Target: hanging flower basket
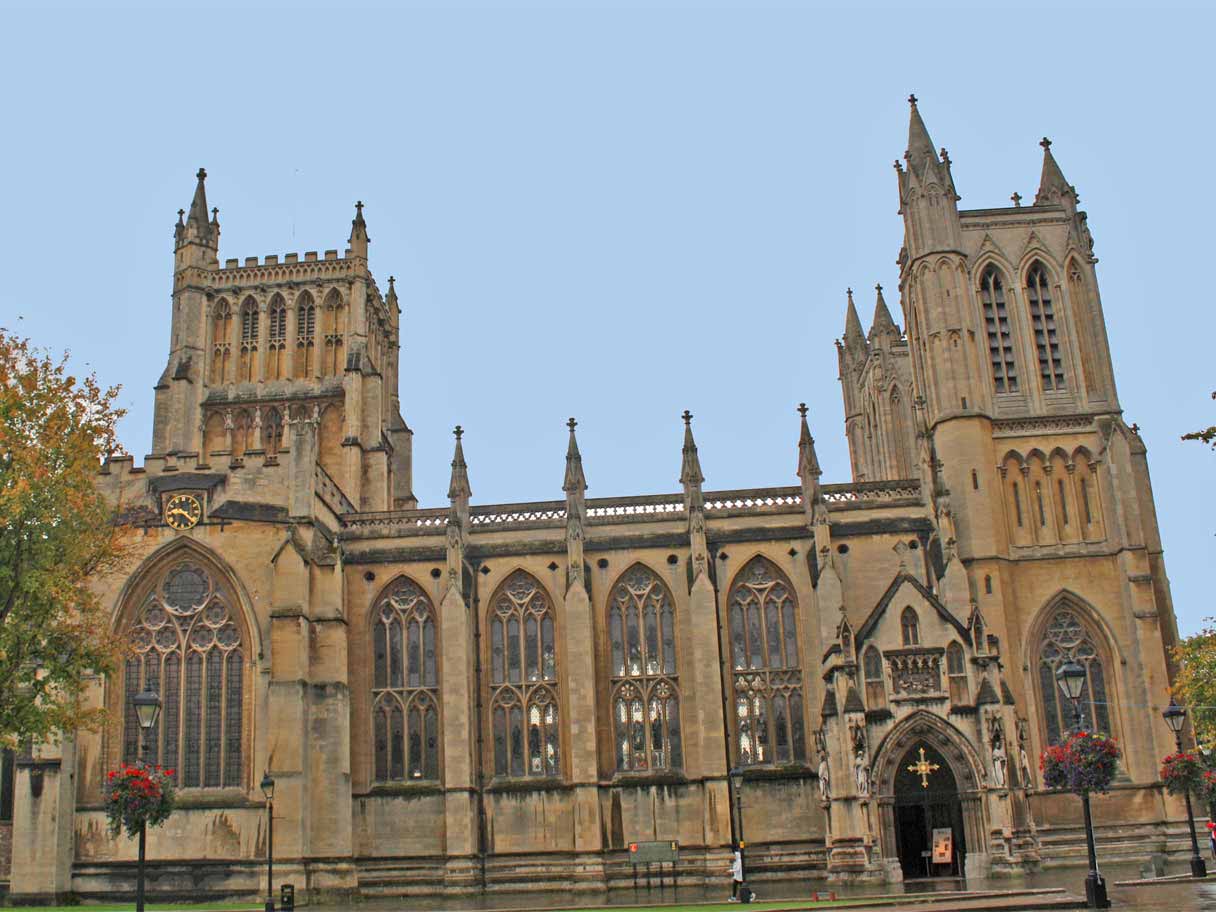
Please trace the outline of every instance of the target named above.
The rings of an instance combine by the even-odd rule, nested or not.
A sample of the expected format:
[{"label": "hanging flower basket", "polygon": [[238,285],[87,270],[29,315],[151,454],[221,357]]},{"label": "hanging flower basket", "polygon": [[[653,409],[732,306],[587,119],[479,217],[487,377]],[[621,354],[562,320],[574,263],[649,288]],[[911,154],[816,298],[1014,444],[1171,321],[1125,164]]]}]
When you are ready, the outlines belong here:
[{"label": "hanging flower basket", "polygon": [[1183,751],[1171,754],[1164,758],[1161,769],[1161,778],[1170,795],[1176,795],[1188,792],[1196,795],[1201,794],[1206,769],[1201,757],[1197,753]]},{"label": "hanging flower basket", "polygon": [[1071,791],[1079,794],[1091,792],[1104,793],[1108,791],[1117,769],[1120,751],[1115,740],[1096,733],[1082,731],[1073,734],[1062,744],[1049,747],[1041,754],[1040,762],[1044,787]]},{"label": "hanging flower basket", "polygon": [[164,770],[159,766],[122,766],[118,770],[108,772],[103,792],[105,807],[111,835],[117,836],[122,829],[131,837],[137,836],[142,824],[153,827],[162,824],[170,815],[175,805],[174,769]]}]

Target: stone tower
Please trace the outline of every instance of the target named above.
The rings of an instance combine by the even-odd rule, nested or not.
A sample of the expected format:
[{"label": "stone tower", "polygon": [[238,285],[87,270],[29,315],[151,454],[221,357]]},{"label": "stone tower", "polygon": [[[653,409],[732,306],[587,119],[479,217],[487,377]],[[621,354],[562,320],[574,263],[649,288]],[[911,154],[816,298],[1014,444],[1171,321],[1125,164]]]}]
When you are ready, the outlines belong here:
[{"label": "stone tower", "polygon": [[156,386],[152,455],[198,455],[198,464],[215,468],[240,467],[248,453],[274,459],[285,442],[285,428],[296,419],[316,419],[316,459],[358,510],[413,508],[411,465],[412,433],[401,418],[398,388],[400,313],[391,277],[387,295],[382,295],[368,267],[369,236],[360,201],[343,257],[334,250],[279,257],[218,260],[219,210],[206,210],[205,173],[201,168],[189,212],[180,211],[176,228],[171,341],[168,363]]}]

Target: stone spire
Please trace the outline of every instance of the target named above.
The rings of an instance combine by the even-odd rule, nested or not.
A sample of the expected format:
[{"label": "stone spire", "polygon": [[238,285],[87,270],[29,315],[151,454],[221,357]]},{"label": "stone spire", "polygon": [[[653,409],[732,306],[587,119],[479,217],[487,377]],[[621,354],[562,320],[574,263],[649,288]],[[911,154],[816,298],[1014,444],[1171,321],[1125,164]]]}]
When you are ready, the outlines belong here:
[{"label": "stone spire", "polygon": [[686,495],[694,488],[700,494],[700,486],[704,479],[699,460],[698,452],[691,428],[692,414],[686,409],[682,416],[685,425],[684,440],[682,451],[682,466],[679,481],[684,487]]},{"label": "stone spire", "polygon": [[566,533],[568,564],[567,587],[579,586],[585,588],[584,555],[583,543],[585,535],[586,513],[584,493],[587,487],[575,433],[577,422],[572,416],[567,423],[569,438],[563,487],[566,497],[566,514],[567,522]]},{"label": "stone spire", "polygon": [[448,494],[452,510],[451,519],[457,520],[463,529],[467,524],[469,504],[471,491],[461,439],[463,435],[463,428],[458,425],[454,428],[455,444],[454,455],[451,465],[452,470]]},{"label": "stone spire", "polygon": [[577,424],[576,420],[572,417],[568,421],[569,437],[565,473],[563,484],[563,491],[568,495],[580,495],[587,489],[587,485],[582,465],[581,455],[579,451],[575,431]]},{"label": "stone spire", "polygon": [[1035,205],[1060,204],[1074,209],[1079,198],[1074,187],[1067,182],[1051,151],[1051,141],[1045,136],[1040,143],[1044,153],[1040,184],[1035,200]]},{"label": "stone spire", "polygon": [[701,485],[704,479],[701,469],[697,448],[691,429],[692,414],[686,409],[682,415],[685,427],[680,480],[684,490],[684,499],[688,522],[694,582],[708,571],[708,550],[705,527],[703,495]]},{"label": "stone spire", "polygon": [[356,215],[352,222],[352,228],[348,242],[352,256],[359,257],[366,259],[368,254],[368,246],[370,239],[367,233],[367,227],[363,215],[363,201],[356,201]]},{"label": "stone spire", "polygon": [[872,344],[884,337],[894,337],[897,341],[900,336],[899,328],[894,322],[883,297],[881,284],[876,284],[876,299],[874,315],[869,334],[869,340]]},{"label": "stone spire", "polygon": [[197,184],[181,237],[184,242],[196,241],[207,245],[211,245],[212,237],[211,226],[208,219],[208,210],[205,189],[206,170],[201,167],[197,173]]},{"label": "stone spire", "polygon": [[804,485],[808,484],[813,479],[816,483],[822,473],[817,457],[814,440],[810,432],[807,418],[808,408],[805,403],[800,403],[798,409],[801,424],[798,448],[799,454],[798,459],[797,474],[803,481]]},{"label": "stone spire", "polygon": [[398,300],[395,288],[395,276],[390,275],[388,279],[388,290],[385,299],[387,304],[393,306],[397,306]]},{"label": "stone spire", "polygon": [[858,356],[864,356],[867,346],[866,338],[862,328],[853,298],[852,288],[848,288],[847,296],[846,319],[844,337],[844,346],[851,355]]},{"label": "stone spire", "polygon": [[910,115],[908,143],[904,158],[909,162],[910,166],[923,167],[925,156],[931,157],[936,165],[937,158],[933,142],[918,109],[916,95],[909,95]]}]

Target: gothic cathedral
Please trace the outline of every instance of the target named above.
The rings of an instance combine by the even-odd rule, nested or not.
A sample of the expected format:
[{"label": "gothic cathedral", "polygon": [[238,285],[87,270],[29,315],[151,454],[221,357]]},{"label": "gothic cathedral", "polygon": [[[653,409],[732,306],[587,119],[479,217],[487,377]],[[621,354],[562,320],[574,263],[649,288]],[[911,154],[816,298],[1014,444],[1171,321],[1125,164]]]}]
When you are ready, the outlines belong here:
[{"label": "gothic cathedral", "polygon": [[[207,207],[203,171],[175,230],[171,349],[156,388],[152,455],[110,459],[98,477],[138,539],[129,573],[103,592],[130,649],[119,671],[90,690],[108,724],[18,754],[11,784],[12,898],[101,897],[133,891],[135,842],[109,836],[100,797],[105,772],[140,756],[176,770],[180,807],[147,841],[152,896],[256,896],[263,881],[268,826],[260,779],[273,776],[275,873],[304,896],[594,890],[632,884],[631,844],[676,842],[680,884],[720,882],[744,825],[749,881],[983,877],[1084,861],[1079,805],[1041,788],[1037,756],[1079,721],[1054,680],[1061,663],[1079,662],[1086,672],[1079,722],[1116,736],[1126,753],[1114,791],[1094,801],[1102,857],[1184,850],[1181,801],[1164,794],[1156,764],[1173,746],[1156,713],[1167,700],[1176,630],[1143,441],[1121,416],[1086,216],[1044,139],[1041,185],[1032,205],[960,210],[948,153],[935,149],[913,98],[907,152],[895,167],[904,229],[897,324],[879,287],[867,335],[849,292],[838,353],[853,480],[823,484],[805,405],[791,415],[791,486],[705,491],[690,414],[684,413],[679,491],[590,499],[572,418],[561,498],[539,503],[475,504],[457,427],[447,506],[420,508],[412,492],[411,435],[399,402],[400,307],[391,277],[383,290],[368,269],[369,237],[360,204],[344,251],[219,260],[219,217]],[[130,700],[145,689],[160,695],[162,714],[143,739]]]}]

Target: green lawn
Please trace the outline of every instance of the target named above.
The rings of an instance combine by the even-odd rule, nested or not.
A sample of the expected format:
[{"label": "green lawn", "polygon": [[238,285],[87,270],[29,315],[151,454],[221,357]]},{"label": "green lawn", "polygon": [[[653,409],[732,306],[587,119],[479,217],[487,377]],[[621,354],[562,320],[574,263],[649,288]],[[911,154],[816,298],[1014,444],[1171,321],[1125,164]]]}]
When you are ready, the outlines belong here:
[{"label": "green lawn", "polygon": [[[785,909],[811,910],[822,908],[834,908],[853,905],[865,905],[890,904],[900,901],[896,898],[868,899],[861,896],[848,899],[813,902],[809,900],[789,899],[770,902],[754,902],[745,906],[735,903],[700,903],[685,905],[627,907],[613,907],[612,912],[737,912],[743,908],[762,912],[766,910]],[[561,912],[588,912],[588,910],[570,909]]]},{"label": "green lawn", "polygon": [[[243,910],[261,910],[265,904],[249,902],[176,903],[160,903],[148,900],[145,904],[145,912],[179,912],[179,910],[190,910],[190,912],[243,912]],[[46,906],[30,907],[30,912],[133,912],[136,905],[132,902],[124,904],[83,904],[68,906]]]}]

